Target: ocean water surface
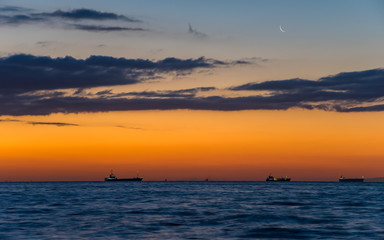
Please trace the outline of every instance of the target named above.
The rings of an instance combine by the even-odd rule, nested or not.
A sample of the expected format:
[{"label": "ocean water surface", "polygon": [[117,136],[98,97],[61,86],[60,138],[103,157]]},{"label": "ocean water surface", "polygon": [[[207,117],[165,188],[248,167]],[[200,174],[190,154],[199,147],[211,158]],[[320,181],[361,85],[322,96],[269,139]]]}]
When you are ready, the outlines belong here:
[{"label": "ocean water surface", "polygon": [[0,183],[0,239],[384,239],[384,183],[339,183],[267,182],[51,182],[7,183]]}]

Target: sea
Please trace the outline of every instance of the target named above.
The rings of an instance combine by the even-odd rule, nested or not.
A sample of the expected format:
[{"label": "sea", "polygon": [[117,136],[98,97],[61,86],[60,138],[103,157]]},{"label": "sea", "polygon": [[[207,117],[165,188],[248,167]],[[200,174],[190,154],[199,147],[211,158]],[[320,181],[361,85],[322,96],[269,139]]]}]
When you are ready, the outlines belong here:
[{"label": "sea", "polygon": [[155,182],[27,182],[23,183],[9,182],[0,182],[0,239],[384,239],[384,183],[295,182]]}]

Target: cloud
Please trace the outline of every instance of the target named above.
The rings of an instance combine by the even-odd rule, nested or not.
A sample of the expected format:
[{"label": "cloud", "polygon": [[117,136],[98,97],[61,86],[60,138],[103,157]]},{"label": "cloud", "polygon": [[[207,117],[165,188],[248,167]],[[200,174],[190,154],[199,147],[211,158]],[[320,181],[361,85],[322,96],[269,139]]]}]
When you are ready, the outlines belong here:
[{"label": "cloud", "polygon": [[50,125],[62,127],[63,126],[80,126],[77,124],[66,123],[58,122],[42,122],[30,121],[25,123],[28,123],[26,124],[37,125]]},{"label": "cloud", "polygon": [[[126,23],[136,24],[141,22],[140,20],[130,17],[109,12],[103,12],[90,9],[74,9],[70,11],[65,11],[59,10],[52,12],[34,13],[30,10],[24,8],[10,6],[0,7],[0,12],[6,12],[0,15],[0,24],[7,25],[35,24],[40,23],[53,27],[67,29],[73,29],[86,31],[99,32],[124,31],[148,31],[140,27],[136,27],[126,26]],[[115,25],[100,25],[99,22],[108,22],[109,24],[113,23]]]},{"label": "cloud", "polygon": [[44,18],[36,17],[31,16],[23,14],[18,14],[16,15],[9,16],[5,15],[0,15],[0,23],[3,24],[17,25],[22,24],[27,24],[40,22],[44,21]]},{"label": "cloud", "polygon": [[[296,105],[291,102],[283,103],[269,100],[267,101],[261,97],[248,97],[228,98],[216,96],[214,97],[193,97],[177,98],[173,97],[167,98],[135,98],[131,99],[123,98],[109,98],[101,97],[97,98],[77,97],[69,97],[45,98],[34,97],[24,98],[14,98],[12,102],[9,102],[8,107],[0,106],[0,115],[48,115],[54,113],[70,113],[93,112],[123,111],[136,110],[169,110],[182,109],[203,110],[226,111],[261,109],[267,109],[271,110],[280,109],[288,109]],[[1,102],[6,99],[0,98]]]},{"label": "cloud", "polygon": [[35,43],[37,44],[35,45],[37,45],[43,48],[49,46],[50,46],[56,42],[52,41],[39,41]]},{"label": "cloud", "polygon": [[81,30],[95,32],[102,32],[121,31],[147,31],[146,29],[140,28],[123,27],[113,26],[92,25],[77,24],[71,24],[67,26],[74,29]]},{"label": "cloud", "polygon": [[49,13],[43,13],[35,14],[38,16],[53,17],[66,19],[75,20],[121,20],[129,22],[140,22],[139,20],[123,15],[119,15],[114,13],[108,12],[102,12],[90,9],[87,9],[83,8],[81,9],[76,9],[69,11],[65,11],[59,10]]},{"label": "cloud", "polygon": [[145,130],[143,128],[135,127],[128,127],[121,125],[117,125],[114,127],[127,129],[134,130]]},{"label": "cloud", "polygon": [[0,122],[22,122],[20,120],[12,119],[6,118],[8,119],[0,119]]},{"label": "cloud", "polygon": [[71,123],[55,122],[50,122],[26,121],[14,119],[10,119],[9,118],[5,119],[0,119],[0,122],[16,122],[29,124],[34,125],[45,125],[62,126],[78,126],[80,125]]},{"label": "cloud", "polygon": [[223,61],[201,57],[194,59],[180,59],[172,57],[159,60],[117,58],[106,56],[91,56],[85,59],[76,59],[70,56],[59,58],[21,54],[11,56],[0,58],[0,115],[45,115],[55,113],[69,113],[136,110],[149,110],[158,109],[163,110],[178,109],[215,110],[273,109],[286,109],[299,106],[294,100],[286,102],[287,98],[278,99],[259,96],[229,98],[222,96],[201,97],[199,93],[212,91],[207,95],[217,92],[215,87],[200,87],[185,89],[133,92],[113,93],[111,89],[100,89],[94,94],[91,88],[138,84],[149,79],[156,79],[169,75],[182,73],[189,74],[197,69],[212,69],[218,67],[227,67],[239,64],[251,63],[244,60],[238,61]]},{"label": "cloud", "polygon": [[188,33],[196,37],[201,38],[207,38],[208,36],[207,34],[200,32],[193,28],[191,24],[189,24],[188,27]]},{"label": "cloud", "polygon": [[[176,90],[171,90],[153,91],[131,92],[115,94],[116,95],[110,95],[111,97],[118,98],[127,96],[131,96],[142,98],[190,98],[195,97],[198,92],[204,92],[211,91],[217,89],[214,87],[198,87],[200,88],[195,88]],[[112,94],[110,90],[106,91],[103,91],[103,96],[106,92],[106,94]],[[99,91],[96,95],[101,95]]]},{"label": "cloud", "polygon": [[158,79],[166,75],[190,74],[197,69],[212,69],[218,67],[226,67],[235,65],[236,61],[223,61],[201,57],[194,59],[180,59],[171,57],[159,60],[117,58],[106,56],[91,56],[85,59],[76,59],[72,57],[55,58],[21,54],[0,58],[0,115],[45,115],[53,113],[89,112],[123,110],[188,108],[201,108],[192,101],[201,101],[196,97],[199,92],[215,91],[215,87],[200,87],[187,89],[156,91],[113,93],[111,89],[98,90],[95,94],[84,90],[94,88],[136,84],[151,79]]},{"label": "cloud", "polygon": [[97,92],[96,95],[102,96],[103,95],[111,95],[112,94],[112,90],[110,88],[109,90],[105,90]]},{"label": "cloud", "polygon": [[295,79],[272,81],[268,81],[260,83],[251,83],[231,88],[233,90],[239,91],[240,90],[258,90],[271,91],[274,96],[281,95],[299,95],[303,97],[303,100],[323,100],[339,100],[343,99],[345,100],[352,99],[365,101],[382,97],[383,94],[380,92],[384,90],[384,69],[374,69],[370,70],[355,72],[340,73],[336,75],[325,77],[315,81],[300,79]]},{"label": "cloud", "polygon": [[15,6],[3,6],[1,7],[0,8],[0,12],[27,12],[31,10],[31,9]]},{"label": "cloud", "polygon": [[[382,108],[380,103],[384,100],[384,69],[373,69],[359,72],[347,72],[321,78],[316,81],[301,79],[293,79],[273,81],[269,81],[258,83],[251,83],[231,88],[231,90],[238,91],[269,91],[269,96],[262,98],[266,101],[276,101],[277,104],[282,103],[292,103],[294,107],[298,107],[310,109],[316,109],[337,111],[341,112],[364,111],[381,111]],[[374,104],[374,106],[369,105]]]},{"label": "cloud", "polygon": [[19,54],[6,57],[0,58],[0,94],[11,94],[41,90],[47,90],[77,88],[78,89],[107,86],[126,85],[142,82],[151,79],[159,78],[163,74],[169,74],[181,72],[185,72],[189,73],[195,69],[204,68],[212,69],[218,66],[226,66],[234,64],[213,59],[200,58],[192,59],[164,58],[163,60],[153,61],[146,59],[137,59],[117,58],[105,56],[91,56],[86,59],[77,59],[68,56],[63,58],[53,58],[45,56],[37,56],[31,55]]}]

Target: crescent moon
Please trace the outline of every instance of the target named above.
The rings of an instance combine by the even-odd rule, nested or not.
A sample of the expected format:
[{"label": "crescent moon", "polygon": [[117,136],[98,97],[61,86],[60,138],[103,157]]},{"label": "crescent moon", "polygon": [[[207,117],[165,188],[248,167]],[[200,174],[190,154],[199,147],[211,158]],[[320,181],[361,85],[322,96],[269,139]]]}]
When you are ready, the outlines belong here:
[{"label": "crescent moon", "polygon": [[279,26],[281,32],[283,32],[283,33],[287,31],[283,30],[282,26],[280,24],[280,28]]}]

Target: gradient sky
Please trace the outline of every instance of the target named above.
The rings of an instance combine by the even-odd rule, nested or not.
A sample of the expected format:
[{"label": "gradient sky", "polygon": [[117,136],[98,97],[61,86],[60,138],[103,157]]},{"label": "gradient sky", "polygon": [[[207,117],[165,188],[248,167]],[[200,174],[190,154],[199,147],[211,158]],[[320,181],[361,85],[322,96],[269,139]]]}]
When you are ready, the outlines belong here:
[{"label": "gradient sky", "polygon": [[41,0],[29,1],[0,1],[0,127],[0,181],[102,180],[112,168],[118,177],[141,176],[146,180],[200,180],[208,178],[212,180],[264,180],[269,173],[278,176],[289,176],[294,180],[336,180],[341,174],[352,177],[383,177],[384,163],[384,129],[382,122],[384,115],[384,45],[384,1],[356,1],[352,0],[332,1],[245,1],[229,1],[124,0],[55,1]]}]

